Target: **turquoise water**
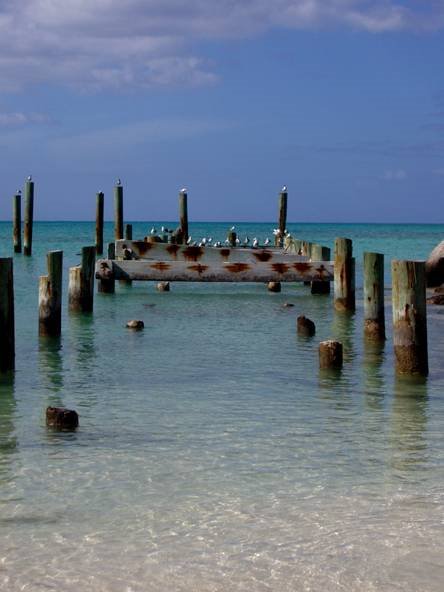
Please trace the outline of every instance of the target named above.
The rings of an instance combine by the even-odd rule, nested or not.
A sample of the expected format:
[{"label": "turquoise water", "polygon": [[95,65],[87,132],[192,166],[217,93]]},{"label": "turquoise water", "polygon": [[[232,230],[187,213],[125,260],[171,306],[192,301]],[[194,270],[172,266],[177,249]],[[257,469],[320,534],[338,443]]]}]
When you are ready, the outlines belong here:
[{"label": "turquoise water", "polygon": [[[430,376],[426,382],[398,380],[394,377],[390,322],[387,342],[382,349],[366,346],[362,338],[362,298],[360,264],[364,250],[385,252],[388,270],[390,258],[423,259],[444,236],[444,225],[339,225],[289,224],[289,230],[297,237],[332,246],[335,235],[352,237],[358,266],[358,311],[351,317],[335,314],[331,297],[312,296],[304,285],[284,285],[281,294],[271,294],[260,284],[173,284],[171,293],[157,293],[153,284],[118,285],[114,296],[97,294],[92,316],[67,315],[65,298],[61,341],[38,340],[37,331],[38,275],[45,273],[45,251],[63,248],[66,269],[79,261],[80,247],[92,243],[95,228],[89,223],[36,223],[34,233],[34,257],[14,256],[16,305],[16,372],[13,380],[2,379],[0,387],[0,590],[30,590],[138,592],[143,591],[402,591],[441,591],[444,578],[444,309],[428,308]],[[321,376],[318,369],[317,348],[319,341],[332,337],[344,341],[345,365],[341,376]],[[64,405],[80,412],[80,429],[75,433],[48,432],[43,415],[47,405]],[[230,224],[191,224],[191,235],[223,239]],[[300,313],[315,320],[318,332],[313,340],[297,338],[294,322]],[[240,236],[271,237],[273,224],[236,224]],[[11,255],[11,224],[0,223],[0,256]],[[129,318],[144,319],[145,331],[132,333],[123,327]],[[134,224],[134,236],[144,236],[153,224]],[[390,321],[390,293],[387,289],[387,317]],[[112,240],[112,226],[108,224],[106,240]],[[283,308],[284,301],[296,304],[293,308]]]}]

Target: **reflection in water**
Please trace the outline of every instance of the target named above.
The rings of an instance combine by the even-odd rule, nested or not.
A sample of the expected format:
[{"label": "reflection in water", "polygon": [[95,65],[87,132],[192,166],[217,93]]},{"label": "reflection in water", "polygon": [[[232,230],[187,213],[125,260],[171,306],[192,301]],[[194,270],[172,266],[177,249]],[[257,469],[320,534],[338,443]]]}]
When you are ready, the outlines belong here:
[{"label": "reflection in water", "polygon": [[415,480],[420,477],[419,471],[427,461],[427,445],[425,435],[427,424],[428,400],[427,379],[414,377],[396,377],[394,385],[394,396],[392,408],[390,441],[392,456],[391,462],[394,470],[398,472],[401,478],[405,478],[410,471],[415,470]]},{"label": "reflection in water", "polygon": [[13,376],[8,375],[6,376],[0,376],[0,485],[13,477],[9,475],[13,455],[17,452],[18,442],[15,434],[14,418],[16,405],[14,395],[14,383]]},{"label": "reflection in water", "polygon": [[95,325],[93,314],[83,314],[69,315],[71,347],[75,353],[73,370],[71,377],[75,381],[73,385],[78,392],[78,402],[82,405],[89,406],[96,402],[96,397],[92,396],[90,392],[89,385],[95,382],[97,369],[97,356],[95,340]]},{"label": "reflection in water", "polygon": [[363,390],[365,397],[365,404],[369,410],[382,410],[383,398],[386,393],[386,387],[382,367],[385,358],[384,354],[385,342],[370,340],[364,338],[363,361],[362,367],[364,375],[363,386]]},{"label": "reflection in water", "polygon": [[64,385],[64,377],[62,355],[62,343],[60,338],[56,337],[41,337],[39,340],[39,362],[42,384],[43,387],[48,394],[48,405],[55,406],[63,406],[61,395]]},{"label": "reflection in water", "polygon": [[343,358],[345,363],[350,362],[356,357],[356,353],[353,348],[353,339],[355,328],[355,315],[353,314],[335,311],[333,315],[332,326],[332,339],[339,341],[343,344]]}]

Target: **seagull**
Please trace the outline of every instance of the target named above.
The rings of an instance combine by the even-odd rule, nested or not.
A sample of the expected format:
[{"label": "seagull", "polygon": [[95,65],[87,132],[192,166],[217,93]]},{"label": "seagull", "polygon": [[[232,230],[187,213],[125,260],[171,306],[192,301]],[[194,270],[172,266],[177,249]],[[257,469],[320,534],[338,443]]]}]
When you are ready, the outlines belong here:
[{"label": "seagull", "polygon": [[281,190],[283,192],[287,192],[287,187],[288,186],[284,185]]},{"label": "seagull", "polygon": [[270,243],[270,241],[268,237],[267,237],[264,243],[265,246],[268,246]]},{"label": "seagull", "polygon": [[239,244],[240,246],[240,240],[237,236],[235,243],[236,242],[237,247]]},{"label": "seagull", "polygon": [[250,240],[248,236],[246,236],[244,240],[244,245],[247,246],[249,244]]},{"label": "seagull", "polygon": [[20,189],[18,189],[16,193],[17,195],[21,195],[21,193],[22,193]]},{"label": "seagull", "polygon": [[225,244],[228,245],[230,244],[230,240],[228,238],[225,240]]},{"label": "seagull", "polygon": [[29,175],[27,178],[28,181],[32,181],[32,175]]},{"label": "seagull", "polygon": [[188,240],[186,242],[187,245],[190,245],[192,241],[192,236],[189,236]]},{"label": "seagull", "polygon": [[214,245],[216,247],[221,247],[221,241],[216,241]]},{"label": "seagull", "polygon": [[181,192],[182,193],[187,193],[187,191],[188,191],[186,187],[182,187]]},{"label": "seagull", "polygon": [[213,242],[211,241],[213,240],[211,236],[210,239],[209,237],[207,241],[209,244]]},{"label": "seagull", "polygon": [[207,238],[205,237],[204,236],[201,240],[201,245],[199,246],[205,246],[207,242]]},{"label": "seagull", "polygon": [[116,182],[116,185],[119,186],[121,185],[121,180],[119,177]]},{"label": "seagull", "polygon": [[235,230],[235,226],[233,225],[230,230],[233,231]]},{"label": "seagull", "polygon": [[150,233],[152,235],[156,234],[157,231],[155,227],[152,227]]},{"label": "seagull", "polygon": [[163,233],[167,232],[166,228],[163,226],[161,228],[161,232]]},{"label": "seagull", "polygon": [[273,229],[273,235],[276,236],[280,234],[280,230],[278,229]]},{"label": "seagull", "polygon": [[255,248],[258,247],[259,243],[258,239],[255,237],[253,240],[252,246]]}]

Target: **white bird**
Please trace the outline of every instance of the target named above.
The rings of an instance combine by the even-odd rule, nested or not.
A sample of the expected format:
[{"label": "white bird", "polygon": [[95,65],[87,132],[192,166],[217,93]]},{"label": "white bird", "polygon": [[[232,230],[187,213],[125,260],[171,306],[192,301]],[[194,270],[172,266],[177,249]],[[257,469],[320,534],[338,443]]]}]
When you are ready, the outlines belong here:
[{"label": "white bird", "polygon": [[187,193],[187,191],[188,191],[186,187],[182,187],[181,192],[182,193]]},{"label": "white bird", "polygon": [[288,186],[284,185],[281,190],[283,192],[287,192],[287,187]]},{"label": "white bird", "polygon": [[119,186],[121,185],[121,180],[119,177],[116,182],[116,185]]},{"label": "white bird", "polygon": [[270,241],[268,237],[267,237],[264,243],[265,246],[268,246],[270,243]]},{"label": "white bird", "polygon": [[28,181],[32,181],[32,175],[29,175],[27,178]]},{"label": "white bird", "polygon": [[207,241],[210,245],[211,244],[213,239],[211,238],[213,237],[209,237]]},{"label": "white bird", "polygon": [[244,242],[244,245],[247,246],[249,244],[250,240],[248,236],[246,236],[243,242]]},{"label": "white bird", "polygon": [[21,195],[21,191],[19,188],[16,193],[17,195]]},{"label": "white bird", "polygon": [[252,246],[255,248],[258,247],[259,243],[258,239],[255,237],[253,240]]},{"label": "white bird", "polygon": [[235,243],[236,241],[236,245],[240,245],[240,240],[237,236]]},{"label": "white bird", "polygon": [[214,245],[216,247],[221,247],[221,241],[216,241]]},{"label": "white bird", "polygon": [[273,235],[276,236],[280,234],[280,230],[278,229],[273,229]]},{"label": "white bird", "polygon": [[155,227],[152,227],[150,233],[152,235],[156,234],[157,230]]},{"label": "white bird", "polygon": [[190,235],[188,239],[186,242],[187,245],[190,245],[192,241],[192,237]]},{"label": "white bird", "polygon": [[225,244],[228,245],[230,244],[230,242],[228,238],[225,240]]},{"label": "white bird", "polygon": [[233,231],[235,230],[235,226],[233,225],[230,230]]},{"label": "white bird", "polygon": [[207,238],[205,237],[204,236],[201,240],[201,245],[199,246],[202,246],[206,245],[207,241]]},{"label": "white bird", "polygon": [[166,232],[166,229],[163,225],[161,228],[161,232],[164,233]]}]

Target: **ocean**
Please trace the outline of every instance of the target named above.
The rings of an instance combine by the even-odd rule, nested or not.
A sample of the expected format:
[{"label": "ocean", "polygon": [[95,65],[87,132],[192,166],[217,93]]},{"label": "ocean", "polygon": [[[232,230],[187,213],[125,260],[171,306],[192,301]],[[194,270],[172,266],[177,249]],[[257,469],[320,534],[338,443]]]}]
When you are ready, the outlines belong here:
[{"label": "ocean", "polygon": [[[35,222],[33,256],[14,255],[16,371],[13,378],[0,378],[0,590],[78,592],[441,592],[444,580],[444,307],[428,307],[429,365],[428,380],[396,379],[391,336],[390,259],[425,259],[444,234],[444,225],[287,224],[294,237],[332,246],[336,236],[352,237],[357,262],[357,310],[355,316],[335,313],[332,296],[311,296],[309,286],[283,283],[282,293],[269,293],[263,284],[173,284],[169,293],[156,292],[154,283],[116,284],[116,294],[95,294],[94,312],[89,315],[67,314],[67,267],[78,264],[80,247],[94,244],[94,222]],[[387,342],[383,346],[371,346],[363,340],[362,255],[365,250],[385,253]],[[46,273],[46,252],[64,250],[63,332],[60,340],[38,339],[38,275]],[[227,223],[190,223],[191,236],[223,240],[233,222],[240,237],[272,238],[273,224],[246,224],[227,221]],[[344,368],[339,376],[321,376],[318,367],[318,342],[333,337],[344,343]],[[81,427],[75,432],[55,432],[45,428],[45,408],[50,404],[78,410]],[[296,317],[302,313],[316,321],[317,335],[310,340],[296,336]],[[0,257],[12,256],[11,222],[0,222]],[[135,239],[171,222],[132,223]],[[145,330],[134,333],[124,327],[129,318],[145,321]],[[106,222],[105,242],[112,241],[113,225]]]}]

